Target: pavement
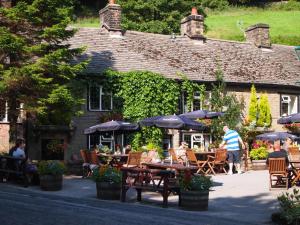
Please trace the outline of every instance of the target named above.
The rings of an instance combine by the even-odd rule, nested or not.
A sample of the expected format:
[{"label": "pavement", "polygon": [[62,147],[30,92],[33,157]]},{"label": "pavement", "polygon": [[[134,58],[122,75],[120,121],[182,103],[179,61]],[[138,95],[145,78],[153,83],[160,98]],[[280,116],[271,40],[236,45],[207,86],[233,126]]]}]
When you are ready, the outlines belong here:
[{"label": "pavement", "polygon": [[[220,175],[212,176],[214,183],[212,190],[209,197],[209,207],[208,211],[202,212],[189,212],[197,218],[212,218],[218,222],[213,224],[272,224],[270,218],[272,213],[277,211],[279,207],[277,197],[287,191],[283,189],[269,191],[269,178],[268,171],[249,171],[243,174],[225,175]],[[74,202],[87,201],[103,201],[96,198],[96,190],[95,183],[89,179],[83,179],[78,176],[64,176],[63,190],[52,192],[47,192],[40,190],[39,186],[31,186],[27,188],[5,183],[0,185],[0,189],[5,186],[9,186],[10,190],[14,189],[20,192],[30,192],[34,194],[38,194],[45,195],[56,198],[60,197],[70,199]],[[178,207],[178,196],[169,196],[169,209],[161,208],[162,198],[158,193],[144,193],[143,198],[141,203],[135,202],[135,190],[129,190],[127,203],[122,203],[118,201],[104,201],[119,207],[119,205],[126,204],[134,206],[145,207],[150,209],[154,207],[163,210],[174,210],[173,219],[187,213]]]}]

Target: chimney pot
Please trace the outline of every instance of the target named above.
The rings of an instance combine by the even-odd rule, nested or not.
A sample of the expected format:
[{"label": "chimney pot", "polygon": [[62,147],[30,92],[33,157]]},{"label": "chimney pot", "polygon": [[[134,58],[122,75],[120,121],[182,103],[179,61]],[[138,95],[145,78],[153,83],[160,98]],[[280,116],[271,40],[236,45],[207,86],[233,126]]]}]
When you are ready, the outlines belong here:
[{"label": "chimney pot", "polygon": [[193,7],[191,13],[191,15],[198,15],[197,8],[195,7]]},{"label": "chimney pot", "polygon": [[115,4],[115,0],[109,0],[109,4]]}]

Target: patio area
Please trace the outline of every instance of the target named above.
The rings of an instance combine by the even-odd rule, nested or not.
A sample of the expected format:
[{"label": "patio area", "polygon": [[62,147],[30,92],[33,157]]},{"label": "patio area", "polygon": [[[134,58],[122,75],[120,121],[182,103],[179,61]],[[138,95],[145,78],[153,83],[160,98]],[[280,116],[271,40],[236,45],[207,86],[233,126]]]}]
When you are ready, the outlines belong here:
[{"label": "patio area", "polygon": [[[177,207],[178,196],[169,196],[169,208],[160,210],[176,210],[176,213],[192,213],[201,216],[210,216],[221,221],[222,219],[233,220],[241,224],[271,224],[271,214],[278,208],[277,196],[286,191],[285,189],[269,191],[268,175],[268,171],[265,170],[261,171],[249,171],[243,174],[225,175],[221,175],[213,176],[213,180],[215,185],[210,193],[209,207],[208,211],[202,212],[189,212],[181,210]],[[96,185],[91,179],[83,179],[78,176],[65,176],[63,188],[61,191],[51,192],[47,192],[41,191],[39,186],[30,186],[27,190],[34,192],[41,192],[44,194],[58,196],[69,197],[82,199],[90,200],[105,201],[105,200],[96,199]],[[139,205],[142,207],[152,207],[161,208],[162,198],[160,194],[154,193],[147,193],[143,194],[142,203],[136,203],[136,190],[129,189],[126,201],[131,203],[128,205]],[[120,204],[125,204],[118,201],[114,201],[111,203]],[[22,187],[14,186],[14,187],[22,189]],[[6,185],[8,184],[0,184],[0,186]]]}]

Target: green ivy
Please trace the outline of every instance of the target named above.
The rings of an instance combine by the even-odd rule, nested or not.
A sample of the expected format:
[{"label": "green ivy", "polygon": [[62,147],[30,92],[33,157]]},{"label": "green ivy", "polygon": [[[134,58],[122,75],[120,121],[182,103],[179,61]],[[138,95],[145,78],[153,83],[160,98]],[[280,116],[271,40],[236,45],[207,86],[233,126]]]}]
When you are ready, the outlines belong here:
[{"label": "green ivy", "polygon": [[[136,122],[144,118],[162,115],[170,115],[176,113],[178,110],[178,105],[180,94],[179,84],[174,80],[166,78],[159,74],[147,71],[142,71],[120,72],[109,70],[104,73],[107,78],[106,86],[108,86],[115,96],[121,98],[123,103],[123,112],[124,119],[130,120]],[[151,127],[143,127],[140,133],[137,133],[133,139],[133,148],[136,149],[145,144],[150,142],[158,145],[162,145],[162,129]]]}]

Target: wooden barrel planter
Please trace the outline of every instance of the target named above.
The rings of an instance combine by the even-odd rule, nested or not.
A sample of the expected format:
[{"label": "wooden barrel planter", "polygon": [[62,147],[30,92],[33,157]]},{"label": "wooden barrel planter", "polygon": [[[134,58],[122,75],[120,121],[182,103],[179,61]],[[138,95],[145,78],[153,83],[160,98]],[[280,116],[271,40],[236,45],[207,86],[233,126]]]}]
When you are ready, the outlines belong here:
[{"label": "wooden barrel planter", "polygon": [[252,160],[252,169],[255,170],[266,170],[268,169],[265,158],[264,160]]},{"label": "wooden barrel planter", "polygon": [[119,183],[100,182],[99,182],[96,182],[97,198],[107,200],[120,200],[121,184]]},{"label": "wooden barrel planter", "polygon": [[208,210],[209,192],[210,191],[182,191],[182,189],[180,193],[181,197],[181,205],[180,205],[183,209],[197,211],[201,211]]},{"label": "wooden barrel planter", "polygon": [[63,177],[63,175],[40,175],[40,186],[42,190],[49,191],[57,191],[62,189]]}]

